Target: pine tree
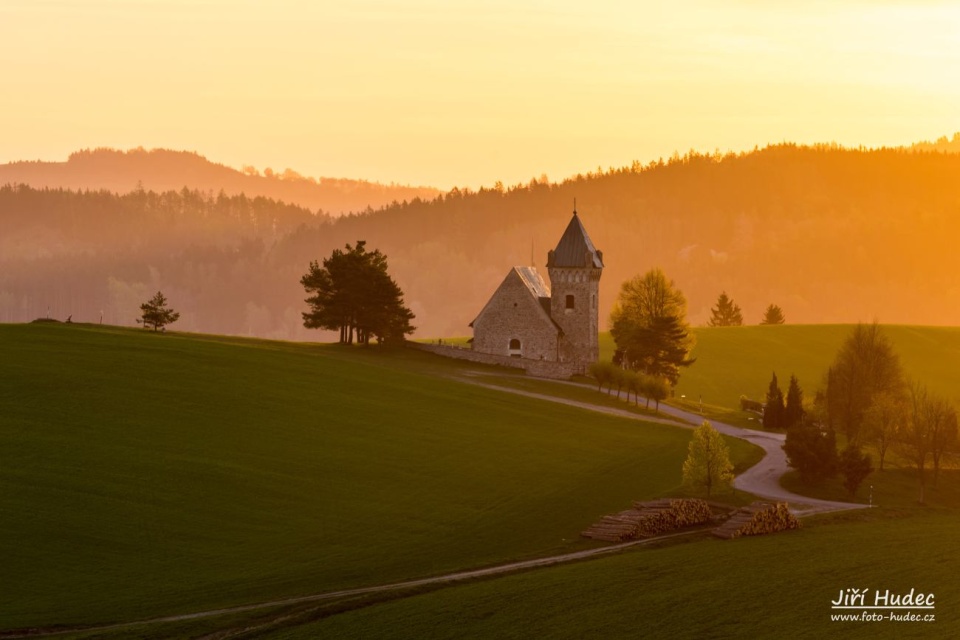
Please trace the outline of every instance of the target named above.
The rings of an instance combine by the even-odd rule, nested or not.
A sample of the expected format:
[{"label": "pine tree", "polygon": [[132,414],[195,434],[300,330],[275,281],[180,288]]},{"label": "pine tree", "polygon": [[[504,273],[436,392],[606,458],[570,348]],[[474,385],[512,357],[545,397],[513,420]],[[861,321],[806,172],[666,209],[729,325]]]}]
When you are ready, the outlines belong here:
[{"label": "pine tree", "polygon": [[403,292],[388,274],[386,256],[378,250],[368,253],[362,240],[354,247],[347,243],[346,250],[335,250],[330,257],[324,259],[322,268],[316,261],[311,261],[309,271],[300,280],[307,293],[314,294],[305,300],[311,307],[310,311],[303,314],[304,327],[339,330],[341,343],[353,344],[355,335],[357,343],[368,344],[372,336],[381,343],[404,339],[405,335],[413,332],[414,328],[410,323],[415,315],[403,304]]},{"label": "pine tree", "polygon": [[778,305],[770,304],[766,310],[763,318],[760,324],[763,325],[775,325],[784,324],[785,320],[785,317],[782,310]]},{"label": "pine tree", "polygon": [[179,320],[180,314],[166,307],[167,301],[162,292],[158,291],[156,295],[147,302],[141,305],[142,316],[137,322],[143,324],[144,328],[148,328],[152,327],[155,332],[167,325]]},{"label": "pine tree", "polygon": [[839,466],[839,462],[836,447],[835,433],[830,429],[825,435],[817,427],[802,424],[787,431],[785,442],[782,448],[787,456],[789,465],[798,471],[802,482],[806,484],[815,484],[836,474]]},{"label": "pine tree", "polygon": [[783,416],[783,427],[789,429],[801,423],[804,417],[803,400],[803,393],[800,387],[796,376],[791,375]]},{"label": "pine tree", "polygon": [[724,291],[719,296],[716,307],[711,309],[712,315],[707,324],[712,327],[739,326],[743,325],[743,317],[740,307],[733,302]]},{"label": "pine tree", "polygon": [[839,465],[839,469],[843,477],[844,485],[852,497],[855,496],[857,490],[863,481],[873,470],[871,457],[863,453],[855,444],[849,444],[841,453],[838,460]]},{"label": "pine tree", "polygon": [[763,420],[763,424],[764,428],[774,430],[782,428],[784,424],[784,414],[785,410],[783,393],[779,387],[777,377],[774,371],[768,390],[764,407]]}]

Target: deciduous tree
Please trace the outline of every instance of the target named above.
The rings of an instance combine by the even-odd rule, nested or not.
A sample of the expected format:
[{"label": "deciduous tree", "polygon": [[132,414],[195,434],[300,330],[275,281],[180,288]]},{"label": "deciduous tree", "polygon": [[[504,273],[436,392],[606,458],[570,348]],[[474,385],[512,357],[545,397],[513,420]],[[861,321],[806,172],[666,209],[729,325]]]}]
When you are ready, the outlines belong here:
[{"label": "deciduous tree", "polygon": [[900,426],[897,436],[897,444],[899,452],[912,463],[917,473],[919,488],[919,504],[925,504],[925,498],[926,478],[925,474],[927,462],[933,447],[933,442],[929,394],[925,385],[916,382],[909,385],[908,414],[907,419]]},{"label": "deciduous tree", "polygon": [[612,379],[614,370],[616,366],[609,362],[598,361],[590,364],[588,370],[589,375],[597,381],[598,387],[598,392],[601,391],[604,384],[608,384]]},{"label": "deciduous tree", "polygon": [[628,392],[628,403],[630,393],[633,393],[635,406],[639,403],[638,397],[641,392],[642,386],[641,381],[641,377],[638,373],[628,370],[624,370],[625,380],[625,386]]},{"label": "deciduous tree", "polygon": [[681,368],[689,366],[695,361],[688,356],[693,345],[693,337],[686,319],[686,299],[660,269],[654,269],[645,274],[624,282],[611,315],[611,334],[623,356],[624,362],[632,369],[651,375],[664,378],[675,385],[679,377]]},{"label": "deciduous tree", "polygon": [[897,394],[904,388],[904,378],[899,359],[891,343],[877,323],[867,325],[862,323],[857,325],[843,343],[828,371],[826,395],[828,424],[832,427],[842,429],[849,442],[858,443],[865,414],[875,396],[882,393]]},{"label": "deciduous tree", "polygon": [[940,465],[943,455],[956,447],[958,433],[958,424],[956,408],[945,398],[938,395],[930,394],[928,408],[928,418],[931,424],[931,453],[934,470],[934,488],[938,484]]},{"label": "deciduous tree", "polygon": [[934,465],[934,483],[936,487],[942,455],[954,446],[957,438],[957,411],[950,402],[941,396],[929,392],[926,386],[918,382],[909,385],[908,415],[897,434],[897,443],[900,453],[910,460],[917,472],[919,485],[919,503],[925,504],[926,466],[929,457]]},{"label": "deciduous tree", "polygon": [[669,385],[668,381],[661,377],[648,375],[642,375],[641,380],[642,392],[645,396],[647,400],[646,406],[649,408],[649,400],[655,400],[655,410],[659,412],[659,404],[669,396]]},{"label": "deciduous tree", "polygon": [[876,446],[879,457],[879,471],[883,473],[885,456],[896,435],[907,418],[907,409],[906,400],[902,394],[880,393],[874,396],[864,416],[865,439]]},{"label": "deciduous tree", "polygon": [[684,484],[705,489],[708,498],[714,489],[730,486],[733,480],[733,467],[730,461],[729,450],[720,433],[706,420],[694,431],[693,436],[688,448],[688,456],[683,464],[682,471]]}]

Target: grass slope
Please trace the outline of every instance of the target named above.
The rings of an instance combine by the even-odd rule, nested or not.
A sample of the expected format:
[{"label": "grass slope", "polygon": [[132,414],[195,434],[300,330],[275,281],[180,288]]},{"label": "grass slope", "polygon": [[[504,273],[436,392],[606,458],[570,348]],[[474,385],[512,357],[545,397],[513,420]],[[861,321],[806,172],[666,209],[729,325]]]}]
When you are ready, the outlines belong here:
[{"label": "grass slope", "polygon": [[[760,638],[929,638],[954,636],[959,620],[960,585],[955,578],[960,569],[955,542],[960,532],[960,517],[942,512],[906,519],[884,519],[882,512],[874,512],[863,521],[842,526],[816,526],[781,535],[725,541],[711,539],[659,549],[642,549],[612,557],[445,589],[335,615],[319,622],[255,636],[289,640],[311,638],[415,638],[419,640],[453,638]],[[908,592],[935,593],[935,622],[847,622],[831,620],[831,600],[848,587]]]},{"label": "grass slope", "polygon": [[[692,354],[698,360],[682,373],[675,393],[697,401],[702,396],[704,404],[738,408],[740,394],[762,402],[772,375],[776,371],[782,390],[786,393],[790,375],[795,374],[810,401],[843,341],[853,329],[853,325],[782,325],[764,326],[695,328],[696,345]],[[928,327],[891,325],[882,328],[891,340],[907,374],[925,382],[930,388],[960,403],[960,327]],[[609,333],[601,334],[601,358],[611,358],[615,346]]]},{"label": "grass slope", "polygon": [[[690,433],[682,429],[622,420],[470,386],[447,378],[464,365],[423,354],[170,334],[77,325],[0,325],[0,553],[2,561],[0,629],[128,620],[195,611],[359,585],[374,584],[583,547],[576,534],[599,515],[676,488]],[[739,442],[732,451],[736,460],[750,456],[750,446]]]}]

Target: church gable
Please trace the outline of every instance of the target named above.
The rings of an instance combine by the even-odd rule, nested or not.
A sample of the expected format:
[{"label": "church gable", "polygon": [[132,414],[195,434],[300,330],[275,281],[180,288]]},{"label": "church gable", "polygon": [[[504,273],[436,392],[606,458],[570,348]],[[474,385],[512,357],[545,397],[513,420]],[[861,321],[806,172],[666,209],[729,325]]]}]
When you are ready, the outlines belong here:
[{"label": "church gable", "polygon": [[549,314],[550,291],[538,272],[533,267],[513,267],[473,323],[474,333],[473,349],[486,353],[516,356],[533,359],[556,360],[560,330]]}]

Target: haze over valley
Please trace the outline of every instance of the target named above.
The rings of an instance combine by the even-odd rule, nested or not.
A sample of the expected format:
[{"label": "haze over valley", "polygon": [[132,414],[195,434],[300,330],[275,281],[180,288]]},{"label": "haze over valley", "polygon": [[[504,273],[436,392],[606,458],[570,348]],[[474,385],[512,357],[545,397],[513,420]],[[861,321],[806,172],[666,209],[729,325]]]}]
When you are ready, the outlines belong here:
[{"label": "haze over valley", "polygon": [[[788,323],[831,323],[878,319],[886,323],[960,325],[960,259],[953,246],[960,214],[960,155],[940,151],[957,141],[944,139],[929,149],[845,149],[832,144],[812,147],[782,144],[739,154],[696,153],[581,174],[559,182],[534,179],[525,184],[450,191],[433,198],[432,191],[354,183],[355,189],[326,189],[355,212],[340,216],[328,215],[335,207],[321,205],[325,183],[244,175],[190,153],[152,151],[79,153],[64,166],[6,165],[0,175],[41,176],[36,184],[0,188],[0,322],[21,322],[44,317],[106,323],[133,326],[142,300],[161,288],[181,313],[180,330],[292,339],[323,338],[302,328],[303,290],[298,281],[311,262],[360,239],[384,252],[416,318],[417,337],[445,337],[469,334],[468,326],[511,265],[540,265],[576,203],[609,267],[601,281],[601,309],[608,309],[622,280],[660,265],[688,296],[691,322],[703,325],[718,294],[724,290],[743,308],[747,324],[757,324],[768,303],[783,307]],[[242,190],[249,185],[271,187],[289,200],[285,202]],[[140,185],[119,193],[106,192],[110,176]],[[398,201],[377,206],[358,204],[376,192]],[[91,167],[87,172],[65,172],[74,164]],[[304,188],[311,192],[298,201],[295,193]],[[65,189],[47,187],[63,179]]]}]

